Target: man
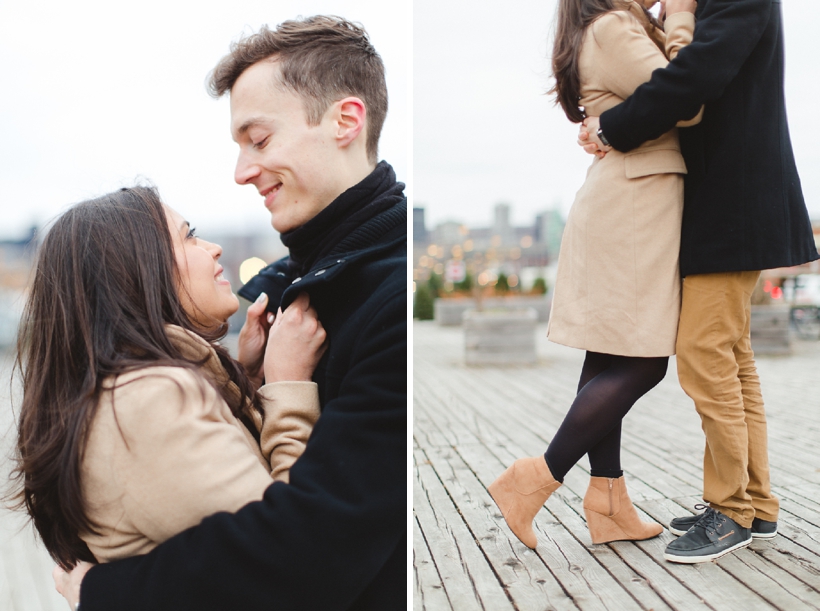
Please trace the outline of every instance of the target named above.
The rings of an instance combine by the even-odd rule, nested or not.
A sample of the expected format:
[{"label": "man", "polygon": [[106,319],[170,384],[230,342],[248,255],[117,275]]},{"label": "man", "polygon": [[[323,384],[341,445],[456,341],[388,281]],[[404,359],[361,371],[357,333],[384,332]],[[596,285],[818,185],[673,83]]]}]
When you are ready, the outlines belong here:
[{"label": "man", "polygon": [[[269,324],[263,311],[285,310],[300,293],[307,293],[329,337],[329,346],[315,373],[323,410],[303,454],[290,472],[290,484],[271,484],[261,501],[250,504],[235,514],[220,513],[160,545],[149,555],[91,568],[83,579],[79,599],[82,610],[280,609],[365,610],[402,609],[406,604],[406,199],[390,165],[376,162],[379,134],[388,108],[383,64],[363,29],[345,20],[321,16],[283,23],[275,30],[263,29],[235,44],[212,72],[210,87],[216,98],[230,91],[232,134],[240,149],[235,178],[238,183],[256,186],[291,256],[266,268],[239,292],[254,302],[242,333],[242,353],[259,351]],[[58,586],[73,605],[84,567],[60,578]]]},{"label": "man", "polygon": [[[753,537],[775,537],[779,504],[770,489],[765,411],[750,343],[750,298],[761,270],[804,263],[818,258],[793,156],[784,107],[782,26],[779,0],[699,0],[696,11],[697,25],[692,43],[622,104],[585,123],[579,142],[589,151],[604,154],[613,148],[624,153],[672,128],[677,121],[692,118],[705,103],[703,121],[697,126],[680,130],[680,143],[687,167],[680,259],[683,282],[682,307],[677,340],[677,361],[681,387],[694,401],[705,431],[704,500],[709,504],[704,514],[672,520],[670,531],[683,536],[669,544],[664,557],[671,562],[692,563],[708,561],[750,544]],[[667,15],[687,9],[695,0],[667,0]]]}]

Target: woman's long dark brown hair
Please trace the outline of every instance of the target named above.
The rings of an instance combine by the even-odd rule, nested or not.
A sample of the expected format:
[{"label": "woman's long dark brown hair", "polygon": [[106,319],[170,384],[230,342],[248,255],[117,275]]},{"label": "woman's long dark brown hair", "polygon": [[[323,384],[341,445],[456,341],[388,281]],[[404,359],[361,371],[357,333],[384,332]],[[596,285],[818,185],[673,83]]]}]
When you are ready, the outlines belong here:
[{"label": "woman's long dark brown hair", "polygon": [[23,386],[14,477],[17,486],[16,505],[27,510],[49,553],[61,565],[72,568],[78,560],[96,561],[78,533],[94,531],[82,498],[80,468],[88,432],[100,398],[103,381],[124,372],[157,364],[195,368],[203,363],[187,361],[168,339],[164,325],[171,323],[197,333],[213,345],[229,377],[240,388],[241,404],[259,406],[253,386],[239,365],[215,341],[227,331],[227,324],[212,330],[197,328],[182,308],[177,292],[179,277],[163,205],[155,188],[141,186],[117,191],[73,206],[56,220],[40,245],[34,276],[19,332],[16,371],[20,372]]},{"label": "woman's long dark brown hair", "polygon": [[[585,118],[585,113],[579,108],[580,92],[580,78],[578,64],[580,50],[586,28],[604,13],[623,8],[623,4],[615,0],[559,0],[557,11],[552,60],[552,67],[555,83],[548,93],[556,95],[556,103],[560,104],[569,120],[574,123],[581,123]],[[644,9],[654,27],[660,27],[654,17]]]}]

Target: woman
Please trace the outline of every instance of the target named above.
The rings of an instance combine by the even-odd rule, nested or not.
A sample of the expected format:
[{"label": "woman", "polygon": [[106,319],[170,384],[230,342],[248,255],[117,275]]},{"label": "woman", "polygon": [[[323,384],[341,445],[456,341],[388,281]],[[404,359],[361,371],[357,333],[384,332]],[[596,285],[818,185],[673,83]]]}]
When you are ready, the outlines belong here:
[{"label": "woman", "polygon": [[[149,552],[159,543],[218,511],[233,511],[261,497],[273,480],[287,482],[289,468],[301,453],[319,412],[318,391],[310,377],[324,350],[325,333],[304,296],[275,319],[262,366],[267,384],[259,389],[217,341],[227,330],[227,320],[239,307],[218,263],[222,248],[200,239],[178,213],[163,205],[155,189],[136,186],[75,205],[58,218],[42,242],[19,338],[17,364],[23,375],[23,398],[19,421],[17,478],[23,485],[19,495],[50,553],[61,566],[73,567],[79,559],[96,563]],[[262,359],[248,354],[248,362]]]},{"label": "woman", "polygon": [[[662,533],[662,526],[641,521],[627,493],[620,464],[621,421],[635,402],[663,379],[669,358],[674,352],[680,301],[678,262],[685,168],[675,129],[626,154],[613,151],[593,161],[568,217],[561,248],[548,333],[549,340],[587,351],[575,399],[544,456],[518,459],[488,488],[514,534],[531,549],[538,543],[531,524],[536,514],[570,469],[585,454],[589,455],[591,480],[583,504],[592,543],[650,538]],[[587,114],[596,116],[624,100],[658,68],[663,67],[693,37],[694,13],[677,13],[667,18],[664,31],[648,11],[656,0],[560,0],[553,58],[556,97],[569,119],[579,124]],[[682,125],[697,123],[699,116]]]}]

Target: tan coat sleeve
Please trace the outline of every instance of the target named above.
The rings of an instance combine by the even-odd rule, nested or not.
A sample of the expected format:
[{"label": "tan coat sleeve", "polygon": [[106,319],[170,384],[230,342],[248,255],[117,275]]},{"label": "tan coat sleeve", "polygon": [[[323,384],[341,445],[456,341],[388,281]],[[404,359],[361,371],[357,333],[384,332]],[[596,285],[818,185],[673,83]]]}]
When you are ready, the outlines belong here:
[{"label": "tan coat sleeve", "polygon": [[[622,99],[626,99],[641,85],[650,80],[652,72],[667,65],[669,60],[647,35],[643,27],[637,20],[627,13],[620,11],[614,11],[604,15],[592,24],[591,31],[593,38],[593,53],[592,57],[595,73],[604,87]],[[667,49],[671,47],[676,53],[691,40],[694,29],[694,15],[689,23],[680,18],[674,21],[667,34]],[[683,123],[690,126],[695,119]]]},{"label": "tan coat sleeve", "polygon": [[650,80],[653,71],[666,66],[668,61],[662,52],[648,36],[637,20],[627,13],[620,11],[614,11],[605,14],[594,22],[591,27],[592,43],[592,63],[596,77],[606,89],[622,99],[629,97],[638,86]]},{"label": "tan coat sleeve", "polygon": [[199,522],[205,517],[219,511],[235,512],[249,502],[261,499],[265,490],[271,483],[270,475],[252,450],[227,406],[212,387],[193,373],[180,368],[160,368],[115,390],[114,412],[124,441],[123,448],[116,456],[116,473],[122,478],[123,508],[135,527],[153,541],[160,542]]},{"label": "tan coat sleeve", "polygon": [[265,385],[258,391],[262,398],[265,414],[264,423],[261,433],[261,447],[263,455],[269,460],[271,468],[271,476],[277,481],[289,482],[289,469],[304,451],[309,436],[320,414],[318,388],[314,382],[278,382]]}]

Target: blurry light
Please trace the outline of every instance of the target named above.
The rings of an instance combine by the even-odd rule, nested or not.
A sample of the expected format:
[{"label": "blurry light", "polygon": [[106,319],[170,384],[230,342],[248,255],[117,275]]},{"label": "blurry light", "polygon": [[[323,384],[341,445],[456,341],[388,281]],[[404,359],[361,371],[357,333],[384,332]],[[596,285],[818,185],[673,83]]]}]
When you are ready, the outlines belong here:
[{"label": "blurry light", "polygon": [[412,290],[415,294],[416,290],[416,284],[415,280],[412,284]]},{"label": "blurry light", "polygon": [[478,282],[481,286],[485,286],[488,282],[489,280],[489,276],[486,272],[482,272],[478,277]]},{"label": "blurry light", "polygon": [[437,263],[433,269],[434,273],[441,275],[444,271],[444,265],[441,263]]},{"label": "blurry light", "polygon": [[520,244],[521,248],[528,248],[532,246],[533,242],[533,238],[530,236],[526,236],[521,239]]},{"label": "blurry light", "polygon": [[465,252],[470,252],[474,249],[473,240],[469,239],[464,242],[464,244],[463,248]]},{"label": "blurry light", "polygon": [[764,283],[763,288],[764,292],[769,293],[772,291],[773,285],[771,281],[767,280]]},{"label": "blurry light", "polygon": [[427,267],[428,265],[429,258],[425,255],[424,255],[420,257],[419,261],[419,265],[422,267]]},{"label": "blurry light", "polygon": [[508,279],[508,284],[512,289],[512,287],[516,287],[519,283],[519,279],[517,275],[513,274]]},{"label": "blurry light", "polygon": [[436,254],[437,258],[442,259],[444,258],[444,247],[438,247],[435,254]]},{"label": "blurry light", "polygon": [[268,264],[263,260],[256,257],[252,257],[247,259],[241,263],[239,270],[240,281],[245,284],[261,271]]},{"label": "blurry light", "polygon": [[457,245],[456,245],[452,247],[451,252],[453,257],[458,259],[462,257],[463,255],[463,250],[461,246]]},{"label": "blurry light", "polygon": [[467,226],[466,225],[462,225],[459,227],[459,231],[460,235],[467,235],[469,234],[469,230]]},{"label": "blurry light", "polygon": [[514,248],[510,250],[510,258],[514,260],[520,259],[521,255],[521,249],[519,248]]},{"label": "blurry light", "polygon": [[776,286],[772,288],[771,293],[771,297],[774,299],[778,299],[782,298],[783,292],[781,288]]},{"label": "blurry light", "polygon": [[[414,281],[419,279],[420,275],[420,271],[418,269],[414,269],[413,273],[413,277]],[[414,284],[415,286],[415,281]]]},{"label": "blurry light", "polygon": [[437,246],[433,244],[431,244],[430,246],[429,244],[427,251],[428,255],[432,256],[436,256]]}]

